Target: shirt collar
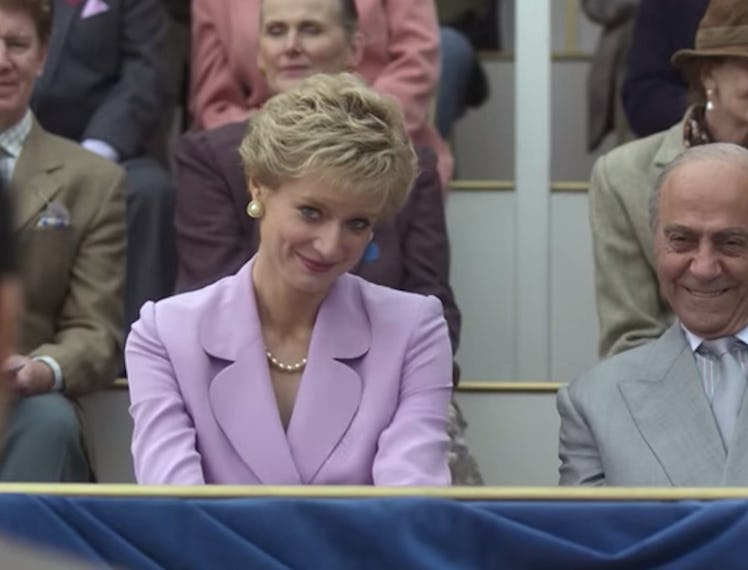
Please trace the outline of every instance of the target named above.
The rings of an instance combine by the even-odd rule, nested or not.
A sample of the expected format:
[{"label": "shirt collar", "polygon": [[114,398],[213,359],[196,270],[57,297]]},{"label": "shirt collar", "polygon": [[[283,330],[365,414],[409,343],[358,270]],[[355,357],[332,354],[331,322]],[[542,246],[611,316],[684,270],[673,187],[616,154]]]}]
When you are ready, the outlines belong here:
[{"label": "shirt collar", "polygon": [[0,133],[0,146],[9,155],[17,159],[21,152],[26,139],[30,132],[32,125],[32,116],[31,111],[27,109],[23,117],[15,124]]},{"label": "shirt collar", "polygon": [[[689,330],[680,322],[680,326],[684,333],[691,351],[695,353],[703,341],[704,339]],[[734,336],[747,345],[748,345],[748,325],[733,335]]]}]

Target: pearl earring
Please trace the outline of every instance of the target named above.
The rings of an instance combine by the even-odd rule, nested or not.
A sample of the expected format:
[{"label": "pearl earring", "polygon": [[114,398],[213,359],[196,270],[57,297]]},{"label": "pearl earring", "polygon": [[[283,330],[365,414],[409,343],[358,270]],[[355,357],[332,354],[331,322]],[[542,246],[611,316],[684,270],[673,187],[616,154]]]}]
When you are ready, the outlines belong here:
[{"label": "pearl earring", "polygon": [[248,204],[246,208],[247,215],[253,219],[257,219],[261,218],[264,214],[264,208],[261,202],[253,199]]},{"label": "pearl earring", "polygon": [[706,95],[707,99],[705,107],[706,111],[712,111],[714,108],[714,104],[712,100],[713,91],[714,90],[710,88],[706,90]]}]

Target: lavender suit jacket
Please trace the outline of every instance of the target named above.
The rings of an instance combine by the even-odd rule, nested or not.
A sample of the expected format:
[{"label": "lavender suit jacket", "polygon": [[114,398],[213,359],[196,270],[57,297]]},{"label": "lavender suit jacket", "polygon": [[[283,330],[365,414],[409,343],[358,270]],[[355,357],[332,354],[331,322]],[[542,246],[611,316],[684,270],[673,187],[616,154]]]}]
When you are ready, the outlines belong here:
[{"label": "lavender suit jacket", "polygon": [[440,303],[434,298],[388,289],[346,273],[337,280],[320,307],[312,335],[307,362],[287,432],[281,424],[269,374],[251,280],[252,260],[237,273],[204,288],[145,305],[127,341],[126,354],[134,431],[132,446],[137,482],[147,484],[325,484],[446,485],[451,481],[447,461],[447,408],[451,393],[452,354]]}]

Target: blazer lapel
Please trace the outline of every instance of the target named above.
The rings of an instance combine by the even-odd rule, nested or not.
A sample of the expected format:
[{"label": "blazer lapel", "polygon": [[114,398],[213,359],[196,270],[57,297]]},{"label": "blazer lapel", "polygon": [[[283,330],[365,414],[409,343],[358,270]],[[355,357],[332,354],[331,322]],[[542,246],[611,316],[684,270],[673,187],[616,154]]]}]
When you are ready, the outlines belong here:
[{"label": "blazer lapel", "polygon": [[31,129],[16,163],[11,182],[8,189],[14,204],[14,229],[18,230],[22,228],[40,211],[47,206],[61,188],[60,182],[50,174],[63,166],[62,161],[48,152],[44,144],[44,132],[34,118]]},{"label": "blazer lapel", "polygon": [[209,391],[210,405],[217,422],[239,456],[263,484],[296,484],[301,483],[280,419],[265,359],[265,353],[251,280],[252,261],[243,267],[231,280],[229,288],[217,307],[200,323],[200,340],[207,353],[229,363],[212,379]]},{"label": "blazer lapel", "polygon": [[303,375],[288,430],[288,439],[303,483],[311,483],[327,459],[332,453],[347,431],[359,407],[363,389],[363,382],[352,362],[367,353],[371,344],[371,330],[360,295],[360,286],[356,278],[344,274],[336,283],[320,307],[312,335],[307,366]]},{"label": "blazer lapel", "polygon": [[661,464],[672,484],[676,486],[698,486],[721,481],[726,459],[726,455],[711,408],[704,392],[697,365],[677,322],[657,341],[651,345],[651,355],[645,379],[624,381],[619,384],[619,389],[640,432]]}]

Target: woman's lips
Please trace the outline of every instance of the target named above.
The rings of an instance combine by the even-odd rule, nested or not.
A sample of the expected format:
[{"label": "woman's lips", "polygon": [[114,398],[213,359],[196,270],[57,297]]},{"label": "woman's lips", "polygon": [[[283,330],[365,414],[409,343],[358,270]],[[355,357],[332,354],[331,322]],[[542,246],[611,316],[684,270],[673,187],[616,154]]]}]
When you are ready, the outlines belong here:
[{"label": "woman's lips", "polygon": [[324,263],[311,260],[299,254],[299,258],[303,264],[309,271],[317,273],[323,273],[327,272],[334,267],[335,264],[329,263]]},{"label": "woman's lips", "polygon": [[309,72],[309,67],[304,65],[300,65],[296,66],[286,66],[281,68],[280,72],[285,75],[297,75],[304,74]]}]

